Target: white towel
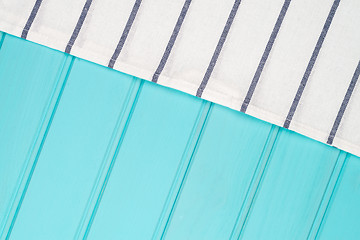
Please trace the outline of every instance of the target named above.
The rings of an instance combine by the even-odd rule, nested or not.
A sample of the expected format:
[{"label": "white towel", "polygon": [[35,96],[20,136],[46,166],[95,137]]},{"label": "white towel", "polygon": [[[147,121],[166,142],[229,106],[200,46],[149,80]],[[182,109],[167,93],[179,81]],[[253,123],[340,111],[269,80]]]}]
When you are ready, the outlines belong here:
[{"label": "white towel", "polygon": [[290,129],[325,143],[331,144],[360,157],[360,85],[356,84],[360,73],[360,0],[354,0],[159,0],[0,0],[0,30],[45,45],[135,76],[183,91],[246,113],[261,119]]}]

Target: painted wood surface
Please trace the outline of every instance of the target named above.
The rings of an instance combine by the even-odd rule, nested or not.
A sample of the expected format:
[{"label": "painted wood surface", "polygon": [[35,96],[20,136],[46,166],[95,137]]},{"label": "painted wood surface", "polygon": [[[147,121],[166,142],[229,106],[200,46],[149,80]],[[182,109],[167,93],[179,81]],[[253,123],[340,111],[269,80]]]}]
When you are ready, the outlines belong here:
[{"label": "painted wood surface", "polygon": [[0,239],[327,239],[360,239],[360,158],[292,132],[229,109],[77,58],[6,34],[1,34],[0,65]]}]

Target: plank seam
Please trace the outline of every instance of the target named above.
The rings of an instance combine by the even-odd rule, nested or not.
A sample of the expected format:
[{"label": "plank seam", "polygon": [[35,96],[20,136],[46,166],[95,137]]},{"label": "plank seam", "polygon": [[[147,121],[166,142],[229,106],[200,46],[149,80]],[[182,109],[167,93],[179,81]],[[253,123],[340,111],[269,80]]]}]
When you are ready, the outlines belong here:
[{"label": "plank seam", "polygon": [[240,235],[238,234],[240,233],[236,234],[236,231],[240,223],[240,219],[244,208],[245,203],[248,201],[251,189],[254,184],[255,179],[260,168],[261,163],[263,158],[263,156],[272,140],[272,138],[271,138],[274,134],[274,125],[272,125],[268,135],[261,154],[254,171],[249,184],[247,190],[245,194],[245,197],[241,205],[241,207],[238,214],[229,239],[234,239],[235,237],[235,235]]},{"label": "plank seam", "polygon": [[236,222],[234,226],[231,234],[230,239],[241,239],[241,237],[247,222],[249,216],[261,186],[269,164],[279,136],[281,128],[275,125],[272,125],[267,141],[265,145],[252,179],[248,189],[243,203]]},{"label": "plank seam", "polygon": [[33,154],[37,151],[34,150],[38,147],[40,136],[43,134],[47,119],[50,113],[51,106],[54,101],[54,96],[55,96],[60,84],[59,83],[67,62],[67,57],[65,57],[63,62],[60,68],[61,69],[57,75],[56,80],[48,101],[45,107],[38,127],[29,149],[26,155],[25,161],[18,178],[15,191],[12,195],[9,207],[5,214],[5,217],[3,221],[3,226],[1,225],[0,238],[5,232],[5,230],[10,223],[8,222],[10,217],[15,214],[14,211],[15,211],[14,207],[20,196],[19,193],[24,184],[24,180],[30,167],[31,159],[33,158]]},{"label": "plank seam", "polygon": [[[13,195],[9,209],[5,212],[5,216],[3,220],[3,221],[0,222],[0,239],[1,237],[4,232],[4,231],[6,224],[7,220],[9,216],[10,209],[11,209],[13,204],[12,204],[14,197]],[[0,30],[0,36],[1,34],[0,41],[0,57],[1,55],[1,49],[3,45],[3,43],[5,39],[5,34],[6,36],[5,32],[1,32]]]},{"label": "plank seam", "polygon": [[5,230],[11,223],[9,219],[13,219],[15,209],[14,208],[18,199],[22,195],[19,195],[21,190],[19,189],[23,188],[24,182],[27,175],[30,167],[31,160],[33,157],[34,152],[38,152],[34,149],[38,148],[40,136],[43,135],[46,123],[50,114],[50,110],[54,101],[56,93],[57,92],[62,78],[62,74],[66,71],[65,68],[67,61],[67,57],[65,56],[64,60],[57,75],[55,83],[47,104],[44,109],[40,122],[34,137],[28,151],[26,155],[25,161],[18,178],[15,191],[12,195],[11,199],[10,204],[6,213],[3,221],[3,225],[0,232],[0,238],[5,234]]},{"label": "plank seam", "polygon": [[1,50],[5,37],[6,33],[4,32],[0,32],[1,36],[0,41],[0,50]]},{"label": "plank seam", "polygon": [[185,166],[187,166],[189,162],[190,158],[189,156],[194,148],[205,120],[208,111],[210,107],[210,103],[202,100],[203,101],[198,113],[198,115],[195,121],[194,125],[190,134],[185,148],[180,161],[169,191],[155,229],[153,234],[152,239],[157,239],[160,232],[162,234],[165,228],[167,221],[169,217],[174,204],[175,199],[181,183],[181,179],[184,177],[184,173],[186,169]]},{"label": "plank seam", "polygon": [[318,239],[319,235],[320,234],[329,209],[334,198],[336,192],[341,181],[341,178],[343,175],[344,170],[349,157],[349,154],[345,153],[346,155],[341,167],[340,171],[335,183],[334,188],[333,188],[328,202],[327,203],[324,213],[321,218],[321,220],[319,226],[316,231],[316,233],[314,239]]},{"label": "plank seam", "polygon": [[123,129],[122,129],[121,133],[120,138],[116,146],[116,148],[111,160],[110,164],[106,172],[105,178],[101,186],[101,188],[94,207],[90,218],[88,223],[84,234],[83,239],[87,239],[88,236],[91,229],[92,224],[96,215],[98,209],[100,205],[104,192],[106,189],[107,184],[111,176],[112,171],[114,166],[120,149],[123,141],[124,139],[129,125],[134,112],[144,84],[144,80],[141,80],[140,84],[137,90],[136,95],[132,104]]},{"label": "plank seam", "polygon": [[[313,229],[318,229],[320,225],[319,218],[321,222],[321,220],[325,212],[325,211],[327,204],[330,201],[331,193],[328,197],[327,195],[332,192],[335,186],[336,182],[339,177],[344,161],[346,157],[346,153],[339,151],[336,161],[332,170],[330,176],[323,193],[322,197],[315,215],[307,237],[307,239],[314,239],[313,233],[314,235],[317,232]],[[315,226],[318,225],[317,227]]]},{"label": "plank seam", "polygon": [[[34,172],[40,155],[47,136],[50,129],[60,101],[73,65],[75,57],[71,56],[66,56],[71,59],[71,61],[68,68],[67,68],[65,77],[60,89],[59,93],[56,99],[55,104],[51,112],[51,114],[45,130],[44,134],[42,138],[34,160],[31,166],[30,171],[26,180],[24,188],[22,192],[13,217],[10,224],[9,229],[5,238],[5,239],[9,239],[13,228],[25,197]],[[62,74],[60,74],[60,78],[58,81],[61,79]],[[64,68],[61,72],[62,73],[64,72]]]},{"label": "plank seam", "polygon": [[124,124],[124,119],[128,116],[131,105],[134,100],[134,96],[139,88],[139,84],[140,80],[135,77],[131,80],[131,84],[129,87],[127,95],[123,104],[122,103],[122,108],[118,116],[112,135],[108,144],[100,167],[98,171],[96,179],[94,183],[82,217],[78,226],[74,239],[78,239],[85,234],[84,231],[87,231],[84,228],[86,224],[89,220],[91,216],[94,206],[97,197],[100,193],[101,182],[105,178],[106,170],[107,169],[115,148],[123,128]]},{"label": "plank seam", "polygon": [[214,103],[210,102],[206,102],[205,104],[204,111],[205,115],[202,115],[203,119],[199,133],[197,137],[193,148],[189,157],[188,163],[186,167],[185,171],[181,179],[181,181],[173,203],[170,209],[170,212],[165,224],[163,231],[161,235],[160,239],[164,239],[166,235],[168,229],[171,223],[172,218],[176,209],[177,204],[184,186],[185,184],[193,162],[201,141],[203,134],[205,130],[213,108],[214,104]]}]

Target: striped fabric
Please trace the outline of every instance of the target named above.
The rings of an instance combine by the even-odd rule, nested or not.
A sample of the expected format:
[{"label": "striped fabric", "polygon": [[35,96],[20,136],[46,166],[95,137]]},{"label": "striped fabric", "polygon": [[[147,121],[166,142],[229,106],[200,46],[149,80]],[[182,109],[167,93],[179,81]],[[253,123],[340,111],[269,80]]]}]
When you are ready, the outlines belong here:
[{"label": "striped fabric", "polygon": [[0,0],[0,30],[150,81],[174,88],[246,113],[261,119],[295,131],[320,141],[340,148],[360,156],[360,88],[357,84],[360,72],[360,0],[229,0],[220,1],[212,0],[178,0],[174,1],[162,0],[153,1],[141,0],[34,0],[30,1],[12,0]]}]

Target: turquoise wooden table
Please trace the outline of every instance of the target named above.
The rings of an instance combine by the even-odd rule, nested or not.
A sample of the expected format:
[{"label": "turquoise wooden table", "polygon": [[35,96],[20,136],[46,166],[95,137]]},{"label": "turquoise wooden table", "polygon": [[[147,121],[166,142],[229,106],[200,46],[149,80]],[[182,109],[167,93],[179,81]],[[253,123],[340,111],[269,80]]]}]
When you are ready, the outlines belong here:
[{"label": "turquoise wooden table", "polygon": [[1,34],[0,53],[0,227],[1,239],[213,239],[360,239],[360,158],[292,132],[229,109],[180,92],[160,86],[6,34]]}]

